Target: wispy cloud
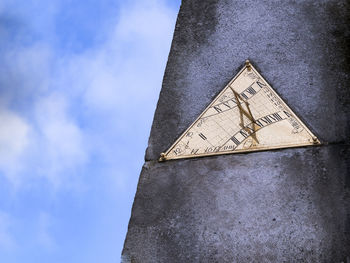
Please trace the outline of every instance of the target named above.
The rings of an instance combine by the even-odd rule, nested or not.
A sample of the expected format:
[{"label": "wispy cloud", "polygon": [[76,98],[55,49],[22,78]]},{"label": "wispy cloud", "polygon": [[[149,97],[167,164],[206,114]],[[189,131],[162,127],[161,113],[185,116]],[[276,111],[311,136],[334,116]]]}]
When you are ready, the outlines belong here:
[{"label": "wispy cloud", "polygon": [[22,118],[15,113],[10,111],[6,109],[2,109],[0,112],[0,169],[3,173],[13,184],[17,184],[19,179],[18,180],[17,174],[21,172],[22,166],[21,164],[23,155],[28,145],[29,140],[28,135],[30,127]]},{"label": "wispy cloud", "polygon": [[16,246],[15,240],[12,235],[11,232],[11,228],[13,224],[12,221],[13,221],[11,217],[6,212],[0,211],[0,250],[4,250],[6,251],[14,249]]},{"label": "wispy cloud", "polygon": [[[31,138],[32,147],[31,152],[36,154],[34,157],[38,159],[36,173],[41,176],[47,177],[55,187],[59,187],[63,183],[68,183],[69,177],[67,177],[67,173],[85,164],[88,157],[88,153],[84,144],[83,132],[74,119],[69,117],[68,105],[65,96],[53,92],[46,96],[41,98],[36,101],[34,109],[34,118],[33,122],[36,129]],[[31,164],[37,162],[31,158],[29,161]]]},{"label": "wispy cloud", "polygon": [[[121,250],[137,180],[142,164],[154,110],[156,105],[169,48],[177,10],[170,9],[165,0],[141,0],[118,2],[118,8],[110,6],[116,1],[109,0],[85,2],[92,7],[84,9],[91,14],[79,23],[89,28],[71,29],[77,25],[66,23],[65,18],[82,16],[80,9],[83,4],[79,1],[50,1],[38,0],[18,1],[5,0],[0,2],[0,36],[4,41],[0,47],[0,180],[4,180],[15,189],[15,195],[0,197],[10,203],[15,199],[24,210],[27,206],[34,208],[29,212],[31,220],[20,220],[17,227],[26,224],[36,230],[42,247],[52,251],[65,245],[62,239],[53,236],[51,230],[55,228],[66,229],[62,224],[71,224],[62,217],[60,221],[52,211],[60,204],[60,213],[71,215],[67,210],[73,200],[67,198],[78,194],[80,202],[76,209],[87,204],[100,212],[84,210],[86,214],[75,215],[80,224],[87,224],[85,233],[90,233],[92,223],[84,218],[94,218],[94,222],[100,222],[100,233],[110,234],[111,227],[121,226],[123,235],[114,237],[113,241]],[[17,241],[11,237],[11,221],[16,213],[0,201],[0,208],[5,211],[0,217],[0,246],[14,248]],[[99,196],[108,196],[113,200],[124,200],[112,208],[95,204],[101,201]],[[111,216],[110,210],[117,211],[112,226],[104,226],[102,215]],[[24,193],[35,201],[30,204]],[[41,194],[32,193],[34,188]],[[38,220],[39,228],[33,221]],[[54,196],[47,197],[47,192]]]},{"label": "wispy cloud", "polygon": [[[23,110],[16,113],[26,129],[23,134],[31,148],[24,152],[30,157],[27,164],[22,162],[22,166],[32,168],[33,159],[40,160],[41,165],[37,165],[31,172],[46,176],[56,186],[62,183],[58,176],[68,169],[85,164],[92,151],[111,153],[108,149],[101,151],[100,147],[110,147],[110,143],[96,145],[93,141],[102,142],[98,137],[99,128],[90,124],[105,121],[114,135],[105,131],[101,131],[112,140],[118,137],[129,137],[133,132],[138,137],[140,131],[136,130],[140,122],[145,125],[141,132],[148,134],[150,119],[145,123],[144,118],[151,115],[155,107],[157,95],[161,85],[161,77],[171,38],[174,12],[165,6],[162,1],[141,1],[130,5],[124,6],[109,35],[103,43],[78,54],[69,54],[57,57],[54,48],[44,41],[36,41],[28,46],[23,46],[21,42],[10,49],[5,56],[6,72],[0,75],[0,80],[7,89],[3,89],[3,104],[9,108]],[[11,168],[8,162],[8,169],[3,171],[9,176],[8,170],[13,174],[21,171]],[[129,151],[119,147],[113,151]],[[51,15],[56,13],[51,5]],[[86,125],[86,129],[81,128],[83,121]],[[31,128],[30,136],[26,133]]]},{"label": "wispy cloud", "polygon": [[52,250],[57,249],[57,245],[55,240],[50,232],[50,230],[53,225],[53,219],[51,215],[46,212],[41,212],[38,221],[37,240],[40,246],[51,251]]}]

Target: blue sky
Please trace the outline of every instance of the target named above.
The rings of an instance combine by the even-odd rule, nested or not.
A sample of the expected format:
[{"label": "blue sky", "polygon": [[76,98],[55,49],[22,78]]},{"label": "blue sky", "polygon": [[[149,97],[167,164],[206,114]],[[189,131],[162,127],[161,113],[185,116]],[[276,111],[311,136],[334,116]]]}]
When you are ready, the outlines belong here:
[{"label": "blue sky", "polygon": [[0,262],[8,263],[15,262],[51,262],[119,262],[140,170],[144,160],[144,155],[173,33],[180,0],[49,0],[1,0],[0,5],[0,222]]}]

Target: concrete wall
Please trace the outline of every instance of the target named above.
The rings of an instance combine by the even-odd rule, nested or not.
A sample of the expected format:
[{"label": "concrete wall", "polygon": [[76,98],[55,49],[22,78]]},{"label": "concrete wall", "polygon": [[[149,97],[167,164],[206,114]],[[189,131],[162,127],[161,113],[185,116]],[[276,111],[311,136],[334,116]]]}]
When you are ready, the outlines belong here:
[{"label": "concrete wall", "polygon": [[[146,154],[146,161],[141,173],[123,252],[123,261],[128,262],[343,262],[350,256],[350,115],[350,82],[350,2],[345,0],[314,0],[276,1],[183,0],[178,17],[171,49]],[[157,159],[193,121],[227,83],[240,69],[248,57],[263,76],[303,121],[323,142],[323,146],[220,156],[158,163]]]}]

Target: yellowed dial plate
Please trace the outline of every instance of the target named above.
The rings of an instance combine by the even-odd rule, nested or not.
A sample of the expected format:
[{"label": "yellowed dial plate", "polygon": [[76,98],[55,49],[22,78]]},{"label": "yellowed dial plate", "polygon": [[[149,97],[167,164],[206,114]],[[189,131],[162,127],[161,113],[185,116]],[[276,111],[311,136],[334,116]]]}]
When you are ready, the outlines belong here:
[{"label": "yellowed dial plate", "polygon": [[195,121],[176,141],[166,152],[161,154],[160,161],[165,160],[244,152],[293,147],[315,145],[320,143],[316,137],[301,121],[283,101],[250,63],[246,61],[246,65],[243,68],[220,93]]}]

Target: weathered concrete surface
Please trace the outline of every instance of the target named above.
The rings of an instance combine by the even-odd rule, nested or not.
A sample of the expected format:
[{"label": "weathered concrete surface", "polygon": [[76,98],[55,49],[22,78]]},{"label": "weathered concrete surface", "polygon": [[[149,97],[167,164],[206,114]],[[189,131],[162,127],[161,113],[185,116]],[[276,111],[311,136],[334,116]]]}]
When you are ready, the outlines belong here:
[{"label": "weathered concrete surface", "polygon": [[245,59],[249,58],[263,76],[300,117],[316,132],[323,141],[338,142],[350,139],[348,114],[350,102],[349,96],[350,38],[349,21],[350,4],[344,0],[317,0],[281,1],[262,0],[258,1],[188,0],[183,2],[178,18],[171,50],[150,138],[145,160],[152,160],[159,157],[159,153],[165,151],[174,141],[195,119],[244,64]]},{"label": "weathered concrete surface", "polygon": [[192,160],[171,161],[166,163],[150,162],[146,163],[142,171],[131,217],[128,235],[123,254],[132,262],[340,262],[346,258],[346,251],[350,252],[349,239],[350,224],[349,217],[349,197],[343,189],[346,184],[346,167],[342,160],[349,154],[343,145],[299,149],[291,149],[280,151],[215,157]]},{"label": "weathered concrete surface", "polygon": [[[146,162],[141,174],[123,252],[124,262],[342,262],[350,255],[350,136],[349,127],[350,93],[349,88],[350,72],[350,33],[349,26],[350,4],[344,0],[251,1],[199,0],[184,0],[181,7],[146,154]],[[242,66],[248,57],[264,77],[305,123],[325,144],[319,147],[283,150],[157,163],[157,159],[192,122]]]}]

